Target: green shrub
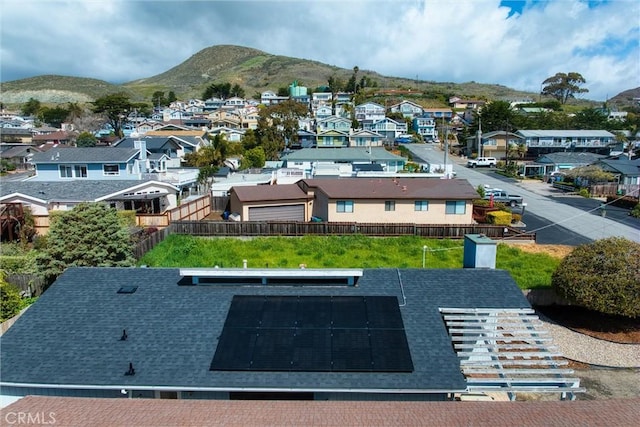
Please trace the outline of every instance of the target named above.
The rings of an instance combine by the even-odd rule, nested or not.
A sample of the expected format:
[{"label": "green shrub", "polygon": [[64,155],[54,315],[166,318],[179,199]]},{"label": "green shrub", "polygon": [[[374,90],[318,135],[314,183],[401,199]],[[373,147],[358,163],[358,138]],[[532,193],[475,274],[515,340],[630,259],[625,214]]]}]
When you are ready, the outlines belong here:
[{"label": "green shrub", "polygon": [[2,270],[0,273],[0,321],[4,321],[16,315],[22,309],[22,300],[18,288],[6,282],[6,273]]},{"label": "green shrub", "polygon": [[522,215],[521,214],[513,213],[512,216],[512,223],[519,223],[521,221],[522,217]]},{"label": "green shrub", "polygon": [[512,215],[510,212],[500,211],[494,211],[487,213],[487,218],[489,223],[497,225],[511,225]]},{"label": "green shrub", "polygon": [[485,188],[483,185],[478,185],[476,188],[476,190],[480,197],[482,198],[486,195]]},{"label": "green shrub", "polygon": [[636,218],[640,218],[640,203],[639,203],[631,210],[630,215]]},{"label": "green shrub", "polygon": [[559,295],[583,307],[604,313],[629,317],[633,318],[640,317],[640,244],[618,237],[612,237],[577,247],[561,263],[552,276],[552,286]]},{"label": "green shrub", "polygon": [[586,198],[590,198],[591,196],[588,189],[586,188],[580,188],[578,195],[579,195]]}]

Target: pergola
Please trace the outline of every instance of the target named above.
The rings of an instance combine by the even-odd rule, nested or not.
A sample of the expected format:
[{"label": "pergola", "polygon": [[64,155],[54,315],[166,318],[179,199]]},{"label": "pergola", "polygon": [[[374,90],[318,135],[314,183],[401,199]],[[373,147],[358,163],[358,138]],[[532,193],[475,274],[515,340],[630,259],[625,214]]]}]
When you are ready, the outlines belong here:
[{"label": "pergola", "polygon": [[455,351],[459,357],[461,370],[467,381],[467,388],[470,393],[503,392],[508,394],[510,400],[515,400],[517,393],[559,393],[561,400],[575,400],[575,393],[586,391],[580,387],[580,378],[567,377],[575,372],[565,367],[568,363],[552,344],[552,340],[547,331],[542,328],[543,324],[532,309],[450,308],[439,308],[448,331]]}]

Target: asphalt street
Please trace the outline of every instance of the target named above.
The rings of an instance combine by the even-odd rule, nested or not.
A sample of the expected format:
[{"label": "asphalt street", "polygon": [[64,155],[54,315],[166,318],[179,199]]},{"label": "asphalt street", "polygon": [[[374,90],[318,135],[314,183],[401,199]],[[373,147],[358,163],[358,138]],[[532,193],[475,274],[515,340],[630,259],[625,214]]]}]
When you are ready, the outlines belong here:
[{"label": "asphalt street", "polygon": [[[512,194],[521,195],[527,205],[524,214],[523,221],[527,226],[527,231],[536,231],[538,243],[576,245],[607,237],[616,236],[624,237],[640,243],[640,220],[629,216],[627,210],[607,205],[603,216],[600,207],[601,201],[575,196],[567,196],[558,191],[553,190],[550,185],[537,181],[519,181],[496,174],[494,170],[488,168],[478,169],[467,168],[465,159],[455,156],[448,156],[448,163],[452,164],[457,178],[466,179],[475,187],[479,185],[487,185],[494,188],[500,188]],[[415,162],[444,164],[444,153],[437,144],[407,144],[406,146],[413,154]]]}]

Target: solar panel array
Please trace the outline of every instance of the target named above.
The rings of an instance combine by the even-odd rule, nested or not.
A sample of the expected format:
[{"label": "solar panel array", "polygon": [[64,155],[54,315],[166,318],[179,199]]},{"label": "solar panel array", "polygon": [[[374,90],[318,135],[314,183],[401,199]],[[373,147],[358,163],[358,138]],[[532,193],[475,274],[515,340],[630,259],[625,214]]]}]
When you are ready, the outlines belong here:
[{"label": "solar panel array", "polygon": [[237,296],[233,298],[210,368],[214,371],[292,371],[315,372],[413,372],[413,365],[397,298],[386,296]]}]

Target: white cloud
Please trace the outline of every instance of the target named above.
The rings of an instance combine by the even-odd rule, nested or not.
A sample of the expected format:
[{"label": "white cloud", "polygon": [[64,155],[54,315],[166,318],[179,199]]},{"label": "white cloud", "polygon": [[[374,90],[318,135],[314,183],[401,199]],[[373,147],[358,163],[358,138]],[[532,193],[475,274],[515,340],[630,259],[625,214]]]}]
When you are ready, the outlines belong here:
[{"label": "white cloud", "polygon": [[577,71],[585,77],[590,99],[603,100],[624,90],[640,86],[640,49],[638,45],[640,1],[621,0],[589,4],[580,0],[553,0],[541,3],[528,2],[522,12],[509,17],[510,8],[500,6],[500,0],[442,0],[252,1],[155,1],[93,0],[89,1],[1,0],[3,5],[0,23],[0,61],[2,81],[44,74],[76,75],[120,82],[159,74],[180,63],[203,48],[218,44],[233,44],[256,48],[270,53],[314,60],[350,69],[355,65],[387,75],[442,81],[494,83],[537,93],[544,78],[559,72]]}]

